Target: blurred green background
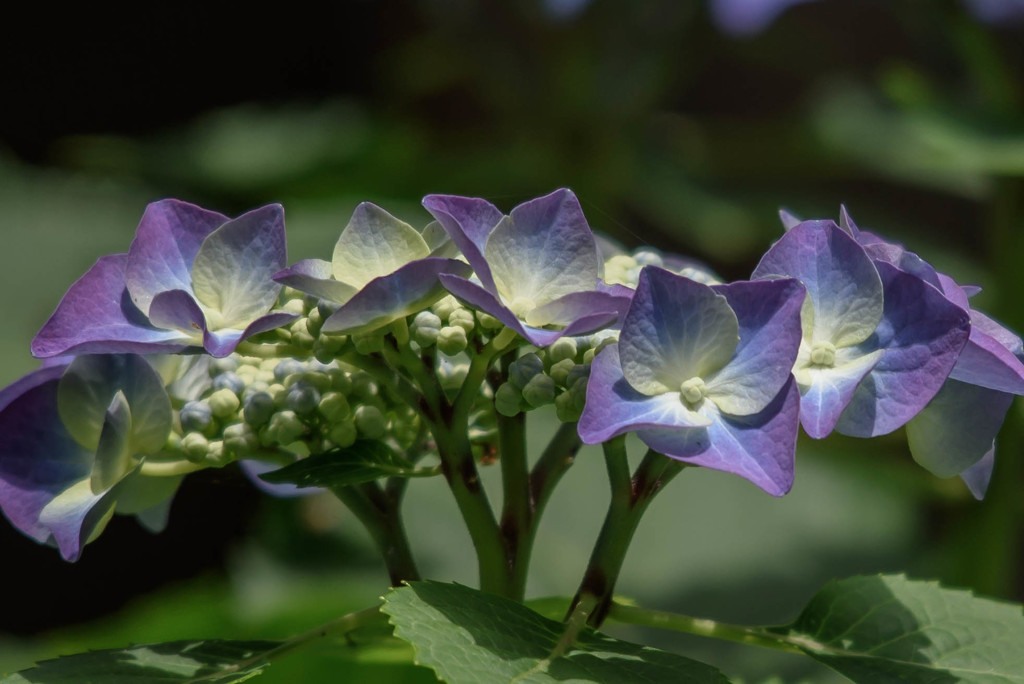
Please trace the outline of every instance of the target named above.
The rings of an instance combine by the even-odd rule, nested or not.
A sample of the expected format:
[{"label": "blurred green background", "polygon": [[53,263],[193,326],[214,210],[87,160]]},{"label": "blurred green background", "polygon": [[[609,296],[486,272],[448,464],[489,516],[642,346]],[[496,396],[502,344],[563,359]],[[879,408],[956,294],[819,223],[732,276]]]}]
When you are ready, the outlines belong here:
[{"label": "blurred green background", "polygon": [[[835,217],[844,202],[858,223],[904,243],[960,282],[984,285],[975,305],[1017,330],[1024,330],[1024,71],[1021,2],[820,1],[807,3],[556,0],[513,3],[363,0],[316,11],[282,6],[272,14],[196,8],[74,9],[53,18],[41,7],[3,45],[0,127],[0,218],[3,233],[0,347],[0,381],[10,382],[34,367],[27,345],[71,282],[103,254],[126,250],[146,202],[171,195],[231,214],[273,201],[286,206],[291,260],[327,255],[356,202],[369,199],[417,225],[429,219],[417,202],[427,192],[485,196],[504,209],[563,185],[575,189],[593,227],[631,246],[649,244],[704,260],[728,278],[744,278],[781,229],[776,212],[782,206],[803,217]],[[739,478],[689,470],[653,505],[635,540],[619,589],[644,605],[742,623],[785,623],[828,577],[903,571],[996,596],[1024,601],[1024,417],[1016,404],[999,438],[996,472],[987,500],[975,503],[959,480],[938,480],[912,463],[901,432],[869,442],[838,438],[800,444],[794,492],[776,501]],[[153,538],[130,520],[117,520],[74,566],[3,525],[0,542],[9,583],[0,617],[0,673],[28,665],[36,658],[93,647],[192,637],[282,637],[369,603],[385,589],[386,577],[356,521],[329,500],[272,501],[260,496],[232,469],[191,477],[176,500],[167,532]],[[607,504],[600,453],[586,449],[561,486],[541,528],[529,595],[568,595],[574,591]],[[476,583],[468,538],[440,481],[414,483],[407,503],[409,535],[428,577]],[[404,665],[404,650],[319,649],[274,666],[263,681],[431,681],[429,674]],[[694,639],[611,630],[709,661],[743,681],[839,681],[824,670],[790,656]],[[540,413],[530,428],[536,454],[554,422]]]}]

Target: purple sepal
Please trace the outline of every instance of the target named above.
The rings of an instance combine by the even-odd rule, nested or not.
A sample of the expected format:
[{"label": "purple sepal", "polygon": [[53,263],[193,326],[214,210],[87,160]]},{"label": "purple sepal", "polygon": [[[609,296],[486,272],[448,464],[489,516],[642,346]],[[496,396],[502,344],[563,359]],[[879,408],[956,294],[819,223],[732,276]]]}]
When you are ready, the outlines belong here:
[{"label": "purple sepal", "polygon": [[502,212],[484,199],[442,195],[427,195],[421,203],[442,226],[465,257],[480,280],[488,290],[494,291],[495,287],[489,266],[483,256],[483,251],[488,235],[503,217]]},{"label": "purple sepal", "polygon": [[854,362],[844,367],[842,372],[836,372],[831,369],[818,371],[818,377],[812,376],[812,381],[802,393],[800,408],[800,421],[805,431],[812,439],[823,439],[833,432],[842,414],[849,404],[858,386],[877,364],[881,360],[881,355],[863,355]]},{"label": "purple sepal", "polygon": [[445,291],[438,278],[442,274],[452,274],[456,276],[470,276],[471,266],[457,260],[437,257],[427,257],[409,263],[390,274],[374,278],[324,321],[322,331],[326,333],[357,333],[376,329],[423,309],[442,297]]},{"label": "purple sepal", "polygon": [[194,338],[202,335],[207,329],[205,315],[190,293],[181,289],[159,292],[152,300],[149,313],[149,318],[152,323],[162,329],[175,330]]},{"label": "purple sepal", "polygon": [[886,434],[902,426],[921,410],[937,393],[948,376],[968,339],[970,326],[968,314],[918,277],[907,273],[885,262],[875,262],[885,290],[883,318],[875,334],[864,343],[866,350],[885,349],[882,358],[858,387],[836,426],[837,431],[850,436],[867,437]]},{"label": "purple sepal", "polygon": [[908,444],[915,461],[938,477],[952,477],[973,466],[990,450],[1013,399],[1014,395],[948,379],[933,400],[906,425]]},{"label": "purple sepal", "polygon": [[57,406],[57,386],[65,368],[54,366],[31,373],[0,392],[0,508],[15,527],[38,542],[46,543],[51,538],[51,529],[39,520],[40,513],[53,498],[74,483],[90,476],[94,456],[74,440],[61,422]]},{"label": "purple sepal", "polygon": [[479,285],[455,275],[441,274],[439,278],[444,286],[452,295],[465,302],[471,307],[485,312],[493,316],[535,346],[542,347],[548,346],[561,337],[586,334],[607,326],[618,318],[618,311],[604,311],[594,312],[577,319],[561,330],[546,330],[532,327],[524,324],[492,294]]},{"label": "purple sepal", "polygon": [[743,477],[773,496],[782,496],[790,490],[793,483],[800,396],[794,380],[791,376],[776,398],[760,413],[748,416],[731,416],[721,412],[707,428],[672,429],[664,428],[639,430],[638,435],[643,442],[656,451],[682,462],[734,474]]},{"label": "purple sepal", "polygon": [[802,337],[800,314],[806,291],[799,280],[787,278],[763,281],[742,281],[729,284],[710,286],[712,290],[725,296],[730,307],[736,315],[739,326],[739,343],[729,363],[706,382],[716,395],[727,389],[730,394],[744,396],[757,407],[752,411],[744,410],[743,414],[759,411],[768,404],[788,380],[799,350]]},{"label": "purple sepal", "polygon": [[596,290],[570,293],[534,309],[528,316],[535,325],[557,325],[566,326],[571,324],[576,320],[590,315],[594,312],[616,312],[619,319],[623,317],[631,302],[633,291],[628,288],[622,288],[629,291],[630,297],[624,296],[619,290],[612,290],[612,286],[607,286],[611,291]]},{"label": "purple sepal", "polygon": [[994,467],[995,453],[995,445],[993,441],[991,449],[975,464],[961,473],[960,476],[976,500],[983,500],[989,485]]},{"label": "purple sepal", "polygon": [[295,264],[274,274],[273,279],[278,282],[298,290],[326,300],[341,303],[348,301],[357,291],[355,287],[333,279],[331,262],[319,259],[305,259]]},{"label": "purple sepal", "polygon": [[134,302],[142,312],[148,312],[151,300],[161,292],[169,290],[184,290],[192,294],[192,265],[203,241],[211,233],[229,220],[226,216],[179,200],[169,199],[149,204],[137,228],[135,237],[130,245],[123,283],[128,289]]},{"label": "purple sepal", "polygon": [[34,356],[44,358],[65,354],[134,352],[141,353],[172,353],[184,350],[191,342],[178,332],[154,328],[145,316],[133,303],[124,284],[127,254],[116,254],[100,258],[93,267],[74,283],[62,299],[57,308],[33,340],[31,350]]},{"label": "purple sepal", "polygon": [[300,318],[298,314],[279,312],[266,314],[258,318],[241,331],[234,329],[224,329],[216,331],[204,330],[203,345],[206,351],[215,358],[222,358],[228,356],[234,352],[239,344],[250,337],[291,323]]},{"label": "purple sepal", "polygon": [[627,382],[622,371],[618,345],[612,344],[601,351],[592,362],[590,375],[587,385],[586,402],[576,430],[585,444],[599,444],[621,434],[645,428],[667,427],[695,429],[710,424],[708,419],[685,407],[677,391],[651,396],[640,393]]}]

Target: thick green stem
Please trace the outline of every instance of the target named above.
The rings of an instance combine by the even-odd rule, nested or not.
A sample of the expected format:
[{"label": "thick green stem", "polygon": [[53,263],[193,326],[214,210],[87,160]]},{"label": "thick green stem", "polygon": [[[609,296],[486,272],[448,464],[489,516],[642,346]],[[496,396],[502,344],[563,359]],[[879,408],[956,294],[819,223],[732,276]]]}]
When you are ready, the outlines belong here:
[{"label": "thick green stem", "polygon": [[419,572],[413,559],[399,511],[400,498],[388,496],[376,482],[354,486],[338,487],[330,489],[353,513],[365,527],[382,555],[392,586],[400,586],[403,581],[411,581],[420,579]]},{"label": "thick green stem", "polygon": [[588,566],[572,604],[573,608],[579,603],[592,597],[596,599],[596,607],[590,617],[589,623],[596,628],[603,622],[611,605],[612,595],[633,536],[643,515],[654,497],[684,466],[680,463],[649,450],[631,479],[630,477],[624,437],[618,437],[604,444],[606,463],[612,491],[609,509],[591,556]]},{"label": "thick green stem", "polygon": [[582,445],[578,435],[576,423],[562,423],[534,466],[530,475],[530,493],[535,519],[539,519],[550,497],[558,483],[574,462],[575,457]]},{"label": "thick green stem", "polygon": [[819,650],[825,647],[803,640],[772,633],[760,628],[734,625],[661,611],[651,610],[612,602],[608,615],[608,619],[629,624],[665,629],[741,643],[760,646],[795,653],[804,653],[800,646]]}]

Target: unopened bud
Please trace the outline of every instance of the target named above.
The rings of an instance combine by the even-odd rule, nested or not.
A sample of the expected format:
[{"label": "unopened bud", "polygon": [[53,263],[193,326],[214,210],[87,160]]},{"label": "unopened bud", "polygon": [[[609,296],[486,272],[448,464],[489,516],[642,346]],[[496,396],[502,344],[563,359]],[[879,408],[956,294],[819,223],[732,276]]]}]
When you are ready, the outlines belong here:
[{"label": "unopened bud", "polygon": [[328,439],[339,447],[343,448],[351,446],[356,440],[358,436],[358,432],[354,421],[350,418],[333,425],[328,433]]},{"label": "unopened bud", "polygon": [[557,340],[551,345],[547,349],[550,360],[554,363],[569,359],[575,359],[578,349],[576,340],[570,337],[562,337]]},{"label": "unopened bud", "polygon": [[468,340],[466,332],[462,327],[452,326],[446,326],[440,330],[436,343],[439,350],[448,355],[453,356],[465,350],[468,345]]},{"label": "unopened bud", "polygon": [[548,404],[554,401],[556,387],[553,379],[547,375],[541,374],[537,374],[532,378],[522,390],[522,396],[529,405],[535,408]]},{"label": "unopened bud", "polygon": [[333,423],[338,422],[348,417],[351,413],[351,407],[346,397],[342,394],[338,392],[328,392],[321,397],[317,410],[327,421]]},{"label": "unopened bud", "polygon": [[302,297],[297,297],[295,298],[289,299],[281,306],[279,310],[285,312],[300,315],[305,314],[305,305]]},{"label": "unopened bud", "polygon": [[481,328],[485,330],[496,330],[504,325],[499,319],[498,319],[482,311],[477,311],[476,314],[477,321]]},{"label": "unopened bud", "polygon": [[378,330],[373,332],[355,335],[351,337],[356,350],[358,353],[366,355],[381,351],[383,348],[383,336]]},{"label": "unopened bud", "polygon": [[182,430],[187,433],[193,433],[204,432],[211,426],[213,414],[210,405],[203,401],[188,401],[182,408],[179,414]]},{"label": "unopened bud", "polygon": [[557,385],[566,386],[570,374],[577,365],[572,358],[565,358],[552,365],[547,374],[554,380]]},{"label": "unopened bud", "polygon": [[240,405],[240,401],[237,395],[229,389],[221,389],[214,392],[207,400],[213,415],[219,418],[227,418],[236,412]]},{"label": "unopened bud", "polygon": [[319,334],[324,320],[321,315],[318,308],[312,308],[306,318],[306,332],[313,337],[317,337]]},{"label": "unopened bud", "polygon": [[189,432],[182,438],[180,447],[182,452],[189,461],[198,463],[205,460],[208,452],[208,441],[205,436],[198,432]]},{"label": "unopened bud", "polygon": [[225,427],[223,433],[224,437],[223,439],[224,447],[227,453],[237,459],[245,457],[254,451],[258,446],[258,440],[256,434],[250,425],[243,423],[235,423]]},{"label": "unopened bud", "polygon": [[227,451],[222,440],[209,441],[206,462],[216,467],[220,467],[225,465],[231,461],[231,457]]},{"label": "unopened bud", "polygon": [[305,415],[313,412],[317,407],[320,401],[321,396],[319,391],[313,386],[305,382],[299,382],[294,384],[288,390],[285,401],[285,406],[299,415]]},{"label": "unopened bud", "polygon": [[289,375],[303,372],[305,369],[302,363],[293,359],[283,359],[276,364],[273,369],[274,379],[279,383],[284,384]]},{"label": "unopened bud", "polygon": [[379,439],[385,435],[387,425],[386,420],[382,412],[377,407],[369,405],[362,405],[357,408],[354,415],[355,425],[361,435],[369,439]]},{"label": "unopened bud", "polygon": [[563,422],[574,422],[578,421],[582,413],[582,409],[577,407],[574,397],[571,392],[567,391],[560,394],[555,401],[556,414],[559,420]]},{"label": "unopened bud", "polygon": [[243,415],[245,421],[252,426],[259,426],[264,424],[269,420],[275,409],[275,404],[272,396],[266,392],[257,392],[247,397],[244,402]]},{"label": "unopened bud", "polygon": [[506,382],[499,387],[494,398],[496,411],[505,416],[512,417],[518,414],[521,410],[522,394],[520,390],[510,383]]},{"label": "unopened bud", "polygon": [[213,390],[228,389],[237,395],[241,393],[244,389],[246,384],[240,376],[233,372],[225,372],[213,378],[212,383]]},{"label": "unopened bud", "polygon": [[222,358],[215,358],[210,360],[209,370],[212,375],[236,371],[239,367],[240,363],[237,357],[232,355]]},{"label": "unopened bud", "polygon": [[283,446],[296,441],[305,432],[305,426],[293,411],[286,410],[277,412],[272,416],[267,429],[274,442]]},{"label": "unopened bud", "polygon": [[437,340],[440,330],[443,326],[441,318],[431,311],[422,311],[415,316],[412,322],[411,331],[414,340],[422,347],[428,347],[434,344]]},{"label": "unopened bud", "polygon": [[476,324],[476,320],[473,312],[468,309],[462,308],[453,311],[448,318],[448,325],[460,327],[465,331],[467,335],[471,334],[475,328]]},{"label": "unopened bud", "polygon": [[434,304],[430,309],[444,321],[448,320],[451,313],[462,307],[458,300],[451,295],[447,295]]},{"label": "unopened bud", "polygon": [[534,376],[544,372],[544,363],[537,354],[531,352],[522,356],[511,364],[509,370],[509,380],[518,387],[522,388],[526,386]]}]

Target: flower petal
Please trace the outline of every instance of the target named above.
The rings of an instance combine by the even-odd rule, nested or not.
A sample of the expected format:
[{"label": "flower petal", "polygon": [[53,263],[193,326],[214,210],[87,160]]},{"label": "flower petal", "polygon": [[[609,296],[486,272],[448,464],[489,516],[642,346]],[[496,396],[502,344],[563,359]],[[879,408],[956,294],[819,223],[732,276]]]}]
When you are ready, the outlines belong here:
[{"label": "flower petal", "polygon": [[735,417],[720,413],[708,427],[682,430],[661,429],[641,430],[637,435],[652,449],[683,462],[735,474],[748,480],[773,496],[782,496],[789,491],[793,483],[798,419],[799,395],[792,377],[778,395],[762,412],[749,416]]},{"label": "flower petal", "polygon": [[812,327],[804,333],[814,342],[829,342],[838,347],[855,345],[867,339],[875,330],[882,316],[883,306],[882,284],[876,269],[862,247],[832,221],[806,221],[794,227],[772,246],[762,259],[752,275],[755,280],[778,276],[798,278],[806,286],[814,319],[805,322],[805,328]]},{"label": "flower petal", "polygon": [[15,527],[38,542],[46,542],[50,536],[50,530],[38,520],[40,512],[54,496],[75,482],[88,477],[92,466],[92,454],[75,441],[61,422],[57,408],[57,386],[64,367],[54,366],[30,373],[0,392],[0,509]]},{"label": "flower petal", "polygon": [[808,435],[815,439],[824,438],[833,431],[840,417],[850,402],[858,386],[884,356],[884,350],[875,350],[861,355],[854,350],[842,350],[848,352],[840,356],[837,365],[831,368],[803,368],[796,371],[801,393],[800,410],[801,423]]},{"label": "flower petal", "polygon": [[498,293],[510,304],[517,299],[526,299],[538,307],[569,293],[595,289],[601,266],[595,240],[576,197],[570,190],[562,189],[551,194],[519,205],[492,230],[483,251]]},{"label": "flower petal", "polygon": [[968,314],[923,281],[888,264],[880,262],[876,264],[885,287],[885,311],[874,340],[865,343],[886,350],[882,358],[856,390],[848,407],[841,416],[836,428],[842,434],[863,437],[885,434],[902,426],[921,410],[937,393],[948,376],[968,339],[970,326]]},{"label": "flower petal", "polygon": [[994,441],[990,449],[978,462],[961,473],[960,476],[976,500],[983,500],[990,482],[995,460],[995,445]]},{"label": "flower petal", "polygon": [[179,333],[154,327],[132,301],[124,284],[124,272],[127,255],[119,254],[100,258],[85,274],[70,287],[55,311],[36,336],[31,345],[32,354],[37,357],[51,357],[66,354],[137,352],[146,353],[180,352],[191,343]]},{"label": "flower petal", "polygon": [[390,274],[373,279],[323,322],[322,331],[328,333],[359,333],[377,329],[394,321],[422,310],[444,296],[445,290],[437,277],[443,273],[469,277],[471,270],[470,266],[458,260],[434,257],[428,257],[408,263]]},{"label": "flower petal", "polygon": [[578,426],[579,437],[587,444],[597,444],[627,432],[656,427],[677,428],[699,428],[711,425],[711,420],[701,413],[689,409],[682,401],[678,392],[668,392],[653,396],[639,393],[626,380],[622,373],[618,346],[613,344],[608,346],[595,357],[588,382],[586,402]]},{"label": "flower petal", "polygon": [[485,288],[494,293],[495,287],[488,264],[483,255],[487,237],[503,217],[502,212],[484,199],[442,195],[427,195],[421,203],[442,226],[469,263]]},{"label": "flower petal", "polygon": [[152,203],[147,206],[130,247],[124,277],[124,282],[134,302],[142,312],[148,313],[151,300],[162,291],[179,289],[192,293],[192,265],[203,241],[209,234],[229,220],[226,216],[177,200],[169,199]]},{"label": "flower petal", "polygon": [[274,274],[273,279],[278,282],[319,298],[338,303],[346,302],[359,290],[355,286],[335,280],[332,275],[333,268],[331,262],[318,259],[305,259],[295,264]]},{"label": "flower petal", "polygon": [[629,383],[640,392],[651,395],[669,391],[678,391],[682,383],[694,377],[704,378],[725,366],[732,357],[739,341],[739,323],[726,297],[707,286],[656,267],[647,267],[641,272],[636,292],[623,323],[619,346],[624,374]]},{"label": "flower petal", "polygon": [[952,477],[971,467],[983,458],[990,449],[1013,399],[1014,395],[948,379],[936,396],[906,426],[908,444],[915,461],[938,477]]},{"label": "flower petal", "polygon": [[738,321],[739,331],[739,343],[731,360],[721,369],[705,378],[707,394],[723,412],[733,415],[748,415],[761,412],[775,397],[788,380],[799,350],[802,337],[800,317],[801,307],[806,293],[801,283],[794,279],[778,279],[767,281],[738,282],[726,285],[712,286],[713,290],[725,296]]},{"label": "flower petal", "polygon": [[49,501],[39,514],[39,521],[48,528],[63,558],[71,562],[78,560],[85,545],[97,537],[112,516],[117,496],[117,491],[123,480],[111,489],[97,493],[93,491],[88,477],[77,482],[58,494]]},{"label": "flower petal", "polygon": [[335,245],[332,261],[332,271],[334,278],[360,289],[376,277],[392,273],[408,263],[429,256],[430,250],[423,238],[412,226],[399,220],[381,208],[369,202],[363,202],[357,206],[349,222]]},{"label": "flower petal", "polygon": [[[565,326],[578,319],[596,312],[616,312],[620,319],[624,316],[632,297],[633,291],[624,287],[620,290],[611,289],[615,286],[607,286],[611,291],[596,290],[570,293],[552,301],[529,312],[526,318],[527,323],[532,326],[556,325]],[[629,295],[623,296],[623,289]]]},{"label": "flower petal", "polygon": [[192,267],[192,285],[198,302],[220,315],[220,320],[209,322],[214,329],[243,327],[259,316],[267,312],[276,302],[282,286],[271,277],[284,268],[287,263],[283,207],[275,204],[256,209],[226,223],[207,236],[195,257]]},{"label": "flower petal", "polygon": [[169,290],[156,295],[150,305],[150,321],[159,328],[177,331],[180,336],[186,336],[194,340],[200,338],[207,329],[206,319],[203,311],[191,294],[184,290]]}]

